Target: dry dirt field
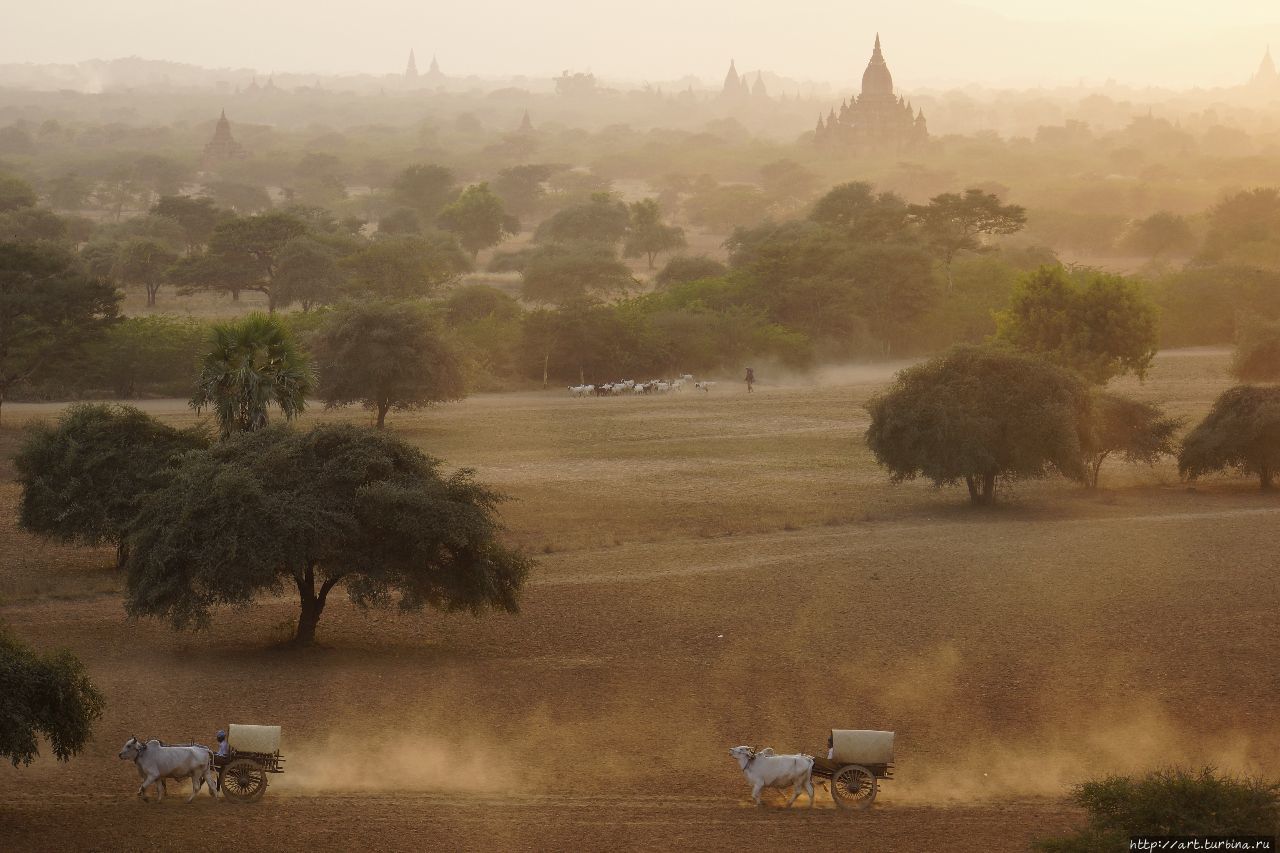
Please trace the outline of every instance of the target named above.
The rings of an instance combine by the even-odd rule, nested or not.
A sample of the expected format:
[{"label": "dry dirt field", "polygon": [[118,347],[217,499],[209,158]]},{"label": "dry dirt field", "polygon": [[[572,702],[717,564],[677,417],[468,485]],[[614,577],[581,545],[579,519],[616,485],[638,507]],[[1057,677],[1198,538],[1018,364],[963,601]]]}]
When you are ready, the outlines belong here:
[{"label": "dry dirt field", "polygon": [[[0,768],[0,850],[144,850],[237,845],[249,849],[507,850],[708,849],[1026,850],[1030,840],[1070,829],[1082,818],[1061,796],[1073,780],[1178,761],[1279,775],[1280,584],[1275,545],[1280,499],[1234,477],[1183,485],[1172,466],[1107,466],[1097,494],[1059,480],[1016,485],[991,511],[970,511],[960,490],[887,482],[862,446],[863,403],[892,373],[881,367],[826,371],[818,383],[762,384],[753,396],[727,381],[709,395],[572,401],[560,392],[484,396],[418,415],[392,414],[390,428],[453,465],[468,465],[518,499],[504,507],[510,538],[540,558],[520,616],[365,615],[339,600],[320,622],[321,650],[282,649],[296,606],[287,599],[220,614],[212,631],[186,636],[124,616],[109,553],[63,548],[15,531],[11,455],[25,419],[49,416],[57,407],[5,405],[0,440],[0,620],[38,648],[68,647],[84,660],[110,703],[89,750],[65,766],[44,757],[29,769]],[[228,721],[283,724],[288,768],[258,805],[136,801],[134,770],[114,757],[128,735],[205,740]],[[816,752],[830,726],[897,730],[898,769],[869,813],[836,812],[820,788],[817,809],[754,808],[727,747],[742,743]],[[1148,381],[1125,388],[1194,419],[1228,383],[1223,351],[1164,353]],[[192,418],[179,401],[153,401],[147,408],[178,422]],[[367,419],[356,410],[308,416]]]}]

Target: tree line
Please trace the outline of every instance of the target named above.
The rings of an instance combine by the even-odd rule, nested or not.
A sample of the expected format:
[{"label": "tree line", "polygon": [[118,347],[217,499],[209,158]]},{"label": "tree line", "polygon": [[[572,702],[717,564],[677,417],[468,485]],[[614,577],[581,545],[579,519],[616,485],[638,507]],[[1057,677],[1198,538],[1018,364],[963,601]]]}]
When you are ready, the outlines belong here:
[{"label": "tree line", "polygon": [[1022,281],[1009,308],[999,316],[996,339],[982,346],[961,346],[901,372],[891,386],[866,404],[872,420],[864,438],[873,455],[896,482],[923,477],[940,486],[965,483],[972,504],[993,504],[999,483],[1061,475],[1096,489],[1103,463],[1111,457],[1149,465],[1164,456],[1175,456],[1180,474],[1190,480],[1227,469],[1256,477],[1264,490],[1271,489],[1280,466],[1280,384],[1280,353],[1280,327],[1260,323],[1238,348],[1231,370],[1236,377],[1269,383],[1237,385],[1220,394],[1203,420],[1178,440],[1184,421],[1167,416],[1160,407],[1105,390],[1108,380],[1125,372],[1145,376],[1158,340],[1155,306],[1134,286],[1114,277],[1069,275],[1063,268],[1045,268]]}]

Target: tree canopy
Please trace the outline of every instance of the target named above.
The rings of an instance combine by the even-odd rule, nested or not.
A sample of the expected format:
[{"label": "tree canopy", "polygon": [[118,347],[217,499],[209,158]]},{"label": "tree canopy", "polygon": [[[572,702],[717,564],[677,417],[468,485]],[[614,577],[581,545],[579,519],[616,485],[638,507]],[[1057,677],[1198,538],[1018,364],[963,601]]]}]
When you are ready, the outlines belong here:
[{"label": "tree canopy", "polygon": [[1086,452],[1087,474],[1086,485],[1091,488],[1098,487],[1100,468],[1109,456],[1118,455],[1130,464],[1152,464],[1162,456],[1172,456],[1177,453],[1176,434],[1183,423],[1181,419],[1166,416],[1159,406],[1107,392],[1095,392],[1093,402],[1093,424]]},{"label": "tree canopy", "polygon": [[278,305],[300,304],[304,312],[316,306],[335,303],[340,297],[347,280],[345,272],[339,265],[337,254],[329,247],[312,237],[303,236],[291,239],[280,251],[275,283],[275,297]]},{"label": "tree canopy", "polygon": [[462,247],[471,254],[473,262],[481,250],[498,244],[505,236],[517,233],[519,229],[519,220],[505,213],[501,200],[489,188],[487,183],[481,182],[467,187],[456,200],[444,208],[438,219],[440,226],[455,234]]},{"label": "tree canopy", "polygon": [[392,196],[399,204],[415,209],[427,222],[434,222],[442,209],[455,197],[455,176],[449,168],[433,164],[420,164],[406,168],[395,177],[392,184]]},{"label": "tree canopy", "polygon": [[260,291],[268,297],[269,312],[274,312],[278,296],[275,287],[280,255],[290,241],[305,234],[308,230],[307,223],[296,215],[285,212],[272,212],[224,221],[216,227],[210,240],[207,256],[212,265],[234,269],[239,274],[252,273],[244,277],[244,286],[239,289]]},{"label": "tree canopy", "polygon": [[345,306],[334,312],[315,336],[313,346],[321,379],[320,394],[327,408],[358,402],[377,413],[377,428],[383,428],[388,410],[413,410],[437,403],[461,399],[466,395],[465,380],[460,359],[422,308],[413,304],[364,303]]},{"label": "tree canopy", "polygon": [[567,245],[555,244],[542,247],[527,260],[523,274],[523,295],[526,300],[541,303],[562,304],[581,299],[589,295],[611,294],[626,290],[635,282],[626,265],[617,259],[611,247],[595,243],[579,243]]},{"label": "tree canopy", "polygon": [[1162,211],[1132,223],[1128,232],[1123,238],[1123,242],[1126,247],[1153,260],[1173,255],[1187,256],[1191,253],[1195,245],[1195,238],[1187,221],[1183,216],[1166,211]]},{"label": "tree canopy", "polygon": [[1102,384],[1115,376],[1131,372],[1143,378],[1158,347],[1157,309],[1137,283],[1124,277],[1088,270],[1072,275],[1060,266],[1044,266],[1022,278],[1016,287],[1009,307],[997,316],[998,336],[1022,351],[1040,354],[1056,363],[1075,369],[1091,381]]},{"label": "tree canopy", "polygon": [[34,207],[37,202],[37,196],[30,185],[18,178],[7,175],[0,175],[0,212],[8,212],[24,208]]},{"label": "tree canopy", "polygon": [[116,277],[125,284],[139,284],[145,289],[147,306],[151,307],[155,306],[158,292],[164,282],[169,270],[179,257],[156,241],[144,238],[133,238],[120,247],[116,263]]},{"label": "tree canopy", "polygon": [[151,209],[152,214],[166,217],[178,223],[183,233],[187,251],[194,252],[207,244],[217,224],[226,214],[218,209],[212,198],[206,197],[162,196]]},{"label": "tree canopy", "polygon": [[1231,366],[1231,375],[1243,381],[1273,382],[1280,381],[1280,321],[1261,321],[1256,319],[1241,324],[1237,337],[1236,347]]},{"label": "tree canopy", "polygon": [[73,255],[51,246],[19,243],[0,243],[0,407],[14,388],[79,357],[86,345],[99,336],[117,317],[120,295],[109,283],[85,275]]},{"label": "tree canopy", "polygon": [[717,278],[728,272],[728,268],[722,263],[704,255],[690,256],[678,255],[669,259],[653,280],[659,287],[711,278]]},{"label": "tree canopy", "polygon": [[1088,444],[1091,416],[1090,396],[1084,383],[1070,372],[1039,359],[997,347],[962,347],[900,372],[892,386],[866,404],[872,419],[865,438],[876,460],[889,470],[894,482],[925,476],[939,486],[965,481],[973,504],[994,503],[997,479],[1040,478],[1055,470],[1077,481],[1085,479],[1084,452]]},{"label": "tree canopy", "polygon": [[9,759],[15,767],[30,764],[39,753],[39,738],[47,738],[57,760],[66,761],[83,750],[90,740],[94,723],[101,718],[105,705],[103,696],[90,680],[83,664],[69,652],[61,651],[42,656],[0,628],[0,757]]},{"label": "tree canopy", "polygon": [[33,425],[13,462],[22,491],[19,507],[19,525],[31,533],[85,546],[116,545],[118,565],[123,563],[123,544],[129,524],[144,496],[163,484],[176,455],[208,445],[207,437],[198,429],[179,431],[131,407],[105,404],[79,404],[68,409],[54,426],[40,421]]},{"label": "tree canopy", "polygon": [[196,391],[189,404],[198,412],[211,407],[223,438],[239,431],[252,431],[264,428],[268,422],[270,405],[276,405],[287,421],[305,410],[307,395],[315,385],[310,362],[286,326],[274,317],[256,313],[239,320],[214,325],[211,334],[210,349],[202,361]]},{"label": "tree canopy", "polygon": [[1203,260],[1220,262],[1243,261],[1258,253],[1258,249],[1280,243],[1280,193],[1280,189],[1268,187],[1238,192],[1226,197],[1208,212],[1208,230],[1201,256]]},{"label": "tree canopy", "polygon": [[908,208],[906,202],[894,193],[888,192],[875,193],[871,184],[864,182],[852,182],[836,186],[821,197],[814,205],[809,218],[816,223],[854,235],[858,240],[879,240],[899,237],[908,225]]},{"label": "tree canopy", "polygon": [[436,232],[421,236],[395,236],[378,239],[342,260],[342,265],[350,272],[352,288],[357,292],[383,299],[412,299],[430,295],[442,286],[458,279],[469,267],[468,261],[452,235]]},{"label": "tree canopy", "polygon": [[168,485],[149,496],[129,538],[127,609],[131,615],[163,617],[179,629],[207,625],[212,607],[249,604],[258,597],[297,588],[300,611],[295,641],[305,644],[315,641],[316,627],[332,589],[343,583],[352,602],[362,608],[388,605],[395,597],[401,610],[416,611],[428,606],[445,611],[517,610],[519,593],[531,565],[528,559],[499,543],[496,506],[504,497],[476,481],[468,469],[445,475],[440,463],[387,432],[329,423],[303,433],[281,426],[239,434],[204,451],[186,455]]},{"label": "tree canopy", "polygon": [[983,249],[982,237],[989,235],[1006,235],[1015,233],[1024,227],[1026,220],[1026,210],[1018,205],[1004,205],[997,195],[972,187],[962,194],[946,193],[933,197],[927,205],[910,205],[908,209],[912,219],[918,223],[926,239],[943,261],[948,273],[948,284],[951,284],[951,264],[958,253],[966,251],[979,251]]},{"label": "tree canopy", "polygon": [[522,164],[501,170],[492,183],[492,189],[501,199],[505,208],[520,217],[531,216],[536,213],[547,194],[545,185],[552,175],[567,168],[551,164]]},{"label": "tree canopy", "polygon": [[661,208],[655,199],[644,199],[629,205],[629,221],[625,235],[624,256],[629,258],[646,256],[649,269],[653,270],[655,256],[660,253],[682,248],[687,245],[683,229],[663,222]]},{"label": "tree canopy", "polygon": [[559,211],[541,223],[536,230],[534,236],[536,241],[553,243],[592,242],[613,246],[624,237],[630,222],[630,213],[625,203],[614,198],[609,192],[592,193],[589,202],[571,206]]},{"label": "tree canopy", "polygon": [[1280,468],[1280,387],[1241,385],[1229,389],[1216,399],[1209,413],[1185,438],[1178,458],[1179,470],[1183,476],[1193,480],[1205,474],[1230,469],[1258,476],[1262,490],[1273,488],[1273,477]]}]

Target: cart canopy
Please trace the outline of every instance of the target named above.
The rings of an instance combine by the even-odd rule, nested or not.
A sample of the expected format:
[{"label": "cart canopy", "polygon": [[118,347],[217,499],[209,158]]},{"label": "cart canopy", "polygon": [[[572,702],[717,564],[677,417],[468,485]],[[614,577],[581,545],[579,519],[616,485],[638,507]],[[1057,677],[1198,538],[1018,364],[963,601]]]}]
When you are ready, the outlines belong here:
[{"label": "cart canopy", "polygon": [[838,730],[832,729],[833,761],[843,764],[876,765],[893,763],[894,732],[867,730]]},{"label": "cart canopy", "polygon": [[228,741],[232,749],[238,752],[247,752],[273,754],[280,750],[281,726],[271,726],[232,724],[228,726]]}]

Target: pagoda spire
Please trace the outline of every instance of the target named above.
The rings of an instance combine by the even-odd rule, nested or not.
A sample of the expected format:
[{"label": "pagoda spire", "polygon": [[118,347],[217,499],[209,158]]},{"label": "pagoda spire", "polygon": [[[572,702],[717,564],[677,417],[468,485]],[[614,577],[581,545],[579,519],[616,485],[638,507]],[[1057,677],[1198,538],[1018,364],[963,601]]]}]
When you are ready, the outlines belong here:
[{"label": "pagoda spire", "polygon": [[1280,72],[1278,72],[1272,57],[1269,44],[1264,52],[1264,56],[1254,77],[1254,82],[1260,84],[1273,84],[1280,81]]},{"label": "pagoda spire", "polygon": [[404,75],[405,79],[414,79],[418,77],[418,72],[414,50],[411,47]]}]

